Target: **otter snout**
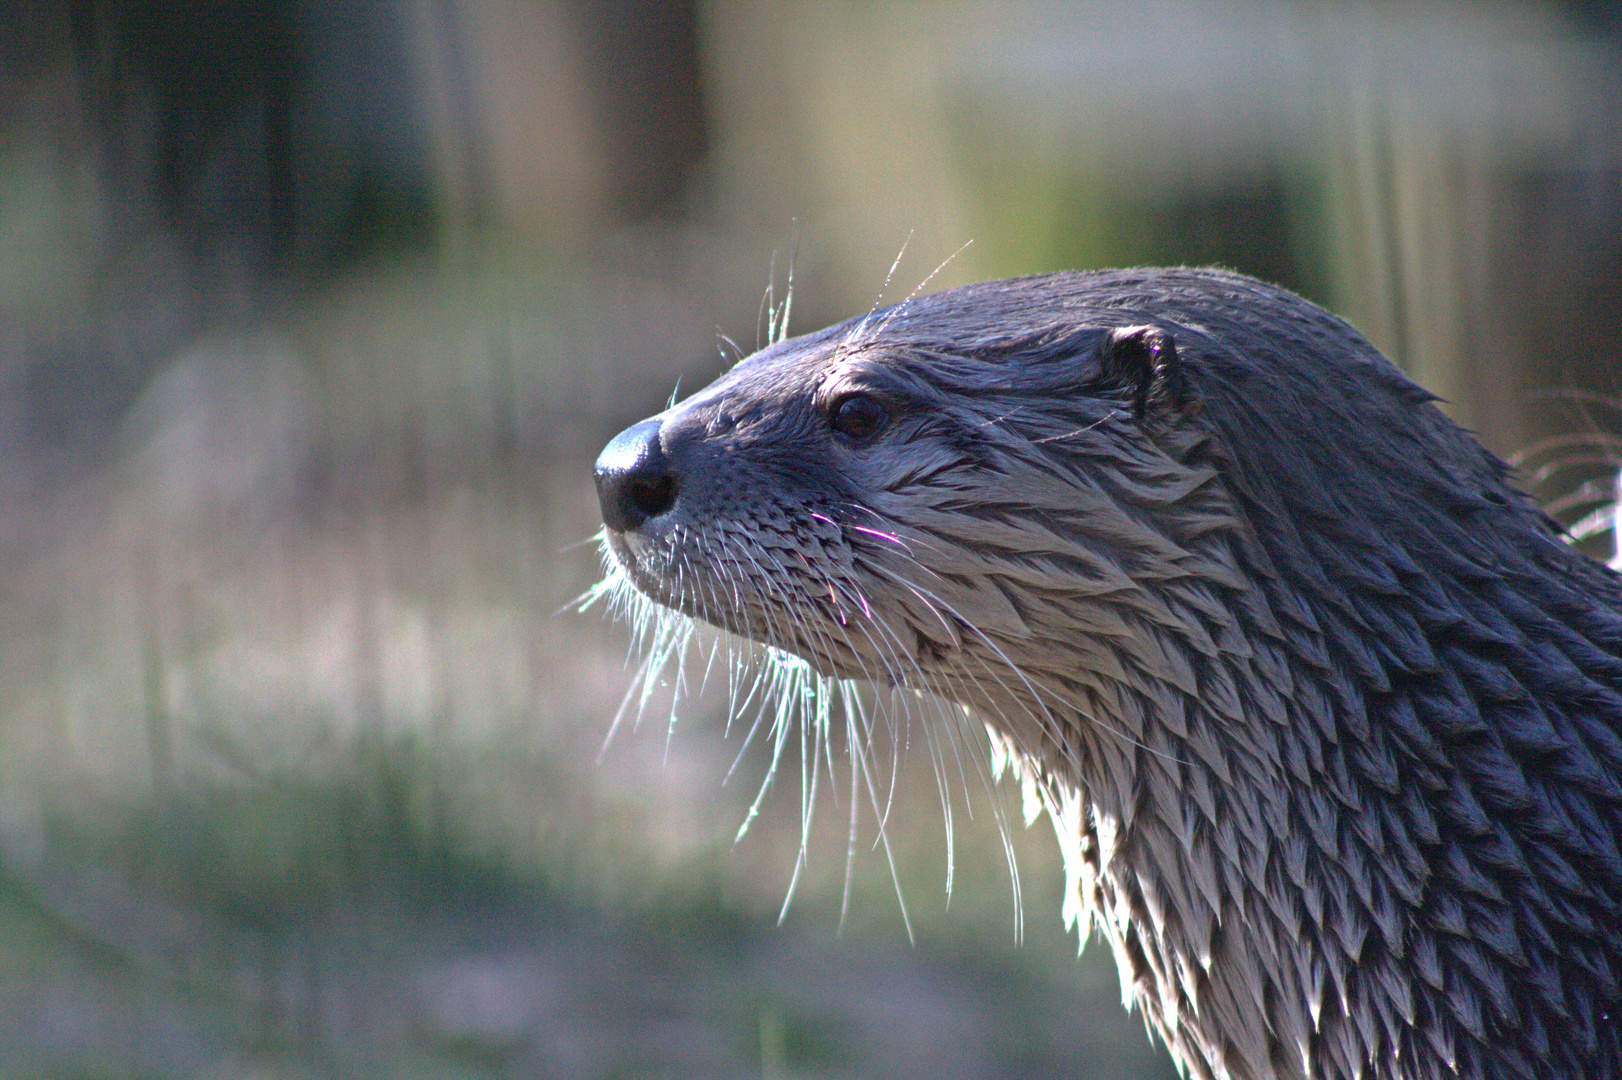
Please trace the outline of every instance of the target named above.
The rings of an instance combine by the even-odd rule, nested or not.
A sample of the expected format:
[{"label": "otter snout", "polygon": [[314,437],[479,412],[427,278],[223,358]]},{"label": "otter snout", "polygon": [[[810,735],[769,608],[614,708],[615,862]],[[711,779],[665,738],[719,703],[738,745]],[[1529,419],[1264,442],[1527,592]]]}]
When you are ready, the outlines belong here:
[{"label": "otter snout", "polygon": [[669,511],[675,504],[679,487],[675,471],[662,449],[660,440],[661,422],[656,418],[634,424],[611,440],[599,456],[595,465],[595,479],[604,522],[613,531],[624,532],[636,529],[646,521]]}]

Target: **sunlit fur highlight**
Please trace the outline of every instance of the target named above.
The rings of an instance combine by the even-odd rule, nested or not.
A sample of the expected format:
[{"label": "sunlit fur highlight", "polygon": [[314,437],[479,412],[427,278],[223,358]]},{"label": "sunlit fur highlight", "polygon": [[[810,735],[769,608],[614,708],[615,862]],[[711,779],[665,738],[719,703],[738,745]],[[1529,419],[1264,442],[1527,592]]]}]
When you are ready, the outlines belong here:
[{"label": "sunlit fur highlight", "polygon": [[[741,841],[786,765],[797,785],[801,822],[800,848],[779,917],[786,916],[810,853],[811,827],[821,784],[844,781],[849,823],[842,919],[848,914],[851,877],[859,853],[864,806],[870,809],[875,829],[874,844],[887,862],[909,939],[913,932],[888,833],[900,760],[911,737],[924,739],[939,790],[946,833],[946,893],[953,888],[955,788],[968,805],[967,775],[989,756],[979,723],[968,720],[962,707],[904,690],[886,694],[871,683],[820,674],[801,656],[712,629],[640,593],[604,545],[605,576],[579,601],[582,611],[600,606],[631,627],[640,661],[631,685],[605,739],[605,748],[624,723],[639,724],[662,688],[670,692],[669,728],[673,733],[681,703],[720,667],[728,682],[728,732],[740,722],[746,729],[732,769],[758,740],[767,744],[770,762],[735,837]],[[1016,938],[1022,922],[1018,874],[1000,798],[991,791],[991,776],[981,776],[1002,836],[1013,888]],[[699,686],[689,685],[694,671],[702,671]]]}]

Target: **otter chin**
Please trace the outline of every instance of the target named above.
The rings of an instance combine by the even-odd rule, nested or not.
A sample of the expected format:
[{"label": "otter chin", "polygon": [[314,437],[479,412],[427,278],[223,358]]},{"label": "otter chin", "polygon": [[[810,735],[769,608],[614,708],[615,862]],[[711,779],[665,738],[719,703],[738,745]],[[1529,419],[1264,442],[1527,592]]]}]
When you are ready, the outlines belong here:
[{"label": "otter chin", "polygon": [[1070,914],[1109,940],[1129,993],[1190,1076],[1217,1078],[1622,1077],[1622,589],[1613,573],[1574,550],[1489,455],[1347,323],[1289,292],[1222,270],[1171,269],[1059,274],[992,282],[926,295],[757,352],[699,393],[618,435],[597,460],[596,478],[614,572],[655,603],[798,657],[823,676],[903,688],[975,714],[1054,821],[1070,875]]}]

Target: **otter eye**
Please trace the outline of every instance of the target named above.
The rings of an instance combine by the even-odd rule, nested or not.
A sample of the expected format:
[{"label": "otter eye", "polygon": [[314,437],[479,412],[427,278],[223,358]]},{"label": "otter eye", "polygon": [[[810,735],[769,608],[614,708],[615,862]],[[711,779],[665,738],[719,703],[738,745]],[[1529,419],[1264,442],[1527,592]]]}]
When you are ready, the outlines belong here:
[{"label": "otter eye", "polygon": [[877,434],[889,419],[888,410],[874,398],[863,394],[849,394],[836,401],[829,410],[829,422],[834,431],[851,442],[865,442]]}]

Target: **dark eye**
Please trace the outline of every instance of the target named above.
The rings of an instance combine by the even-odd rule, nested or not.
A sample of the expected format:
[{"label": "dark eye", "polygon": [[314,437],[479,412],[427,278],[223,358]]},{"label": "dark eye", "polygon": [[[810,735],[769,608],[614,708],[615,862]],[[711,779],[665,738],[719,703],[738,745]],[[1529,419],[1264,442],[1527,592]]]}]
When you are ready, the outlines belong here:
[{"label": "dark eye", "polygon": [[876,435],[889,419],[888,410],[874,398],[863,394],[849,394],[836,401],[829,411],[829,422],[833,430],[849,441],[858,443],[867,441]]}]

